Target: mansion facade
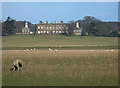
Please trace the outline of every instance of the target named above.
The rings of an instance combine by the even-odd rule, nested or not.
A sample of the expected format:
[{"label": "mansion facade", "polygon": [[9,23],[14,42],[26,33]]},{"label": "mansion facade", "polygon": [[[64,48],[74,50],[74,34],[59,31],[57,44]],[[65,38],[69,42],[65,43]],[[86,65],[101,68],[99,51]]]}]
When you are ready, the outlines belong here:
[{"label": "mansion facade", "polygon": [[65,23],[64,24],[62,20],[60,23],[58,23],[54,22],[56,23],[48,23],[48,21],[45,22],[47,23],[43,23],[41,20],[40,23],[41,24],[36,24],[36,34],[41,34],[39,35],[44,34],[59,34],[66,33],[66,31],[67,27]]}]

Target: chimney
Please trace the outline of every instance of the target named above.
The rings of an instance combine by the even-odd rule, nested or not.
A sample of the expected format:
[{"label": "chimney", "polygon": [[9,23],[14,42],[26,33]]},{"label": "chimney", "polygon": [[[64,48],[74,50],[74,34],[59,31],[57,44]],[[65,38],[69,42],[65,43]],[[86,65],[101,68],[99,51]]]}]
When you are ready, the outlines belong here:
[{"label": "chimney", "polygon": [[42,21],[39,22],[42,23]]},{"label": "chimney", "polygon": [[60,22],[63,23],[63,21]]},{"label": "chimney", "polygon": [[48,23],[48,21],[45,22]]}]

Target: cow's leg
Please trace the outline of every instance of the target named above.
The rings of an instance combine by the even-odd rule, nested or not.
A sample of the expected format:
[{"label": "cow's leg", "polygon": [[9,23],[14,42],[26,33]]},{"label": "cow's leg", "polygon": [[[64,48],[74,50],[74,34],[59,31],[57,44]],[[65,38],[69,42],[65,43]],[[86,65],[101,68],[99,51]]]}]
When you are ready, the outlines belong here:
[{"label": "cow's leg", "polygon": [[20,62],[18,63],[19,69],[20,72],[22,69],[22,62]]},{"label": "cow's leg", "polygon": [[17,66],[14,65],[13,67],[13,71],[17,70]]},{"label": "cow's leg", "polygon": [[18,72],[19,70],[19,66],[17,70]]},{"label": "cow's leg", "polygon": [[15,66],[13,66],[13,71],[15,71]]},{"label": "cow's leg", "polygon": [[18,71],[20,71],[20,67],[18,67]]}]

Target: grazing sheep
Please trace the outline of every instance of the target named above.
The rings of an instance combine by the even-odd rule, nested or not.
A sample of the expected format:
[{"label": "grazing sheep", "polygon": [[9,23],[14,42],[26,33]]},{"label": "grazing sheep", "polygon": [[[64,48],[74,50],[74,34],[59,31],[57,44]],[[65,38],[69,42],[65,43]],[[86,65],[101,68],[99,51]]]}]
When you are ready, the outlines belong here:
[{"label": "grazing sheep", "polygon": [[110,51],[115,51],[113,49]]},{"label": "grazing sheep", "polygon": [[89,50],[92,51],[94,50]]},{"label": "grazing sheep", "polygon": [[59,50],[54,50],[56,52]]},{"label": "grazing sheep", "polygon": [[17,59],[18,60],[14,60],[13,65],[13,71],[18,70],[16,71],[21,71],[23,66],[23,62],[21,60]]},{"label": "grazing sheep", "polygon": [[53,51],[51,50],[53,49],[49,48],[50,51]]}]

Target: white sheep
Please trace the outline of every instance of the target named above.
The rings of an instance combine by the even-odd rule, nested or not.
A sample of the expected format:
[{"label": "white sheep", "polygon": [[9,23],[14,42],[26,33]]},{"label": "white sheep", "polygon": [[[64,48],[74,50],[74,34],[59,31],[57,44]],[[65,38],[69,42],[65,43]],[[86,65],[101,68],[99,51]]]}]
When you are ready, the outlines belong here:
[{"label": "white sheep", "polygon": [[115,51],[113,49],[110,51]]},{"label": "white sheep", "polygon": [[49,48],[50,51],[53,51],[51,50],[53,49]]},{"label": "white sheep", "polygon": [[56,52],[59,50],[54,50]]}]

